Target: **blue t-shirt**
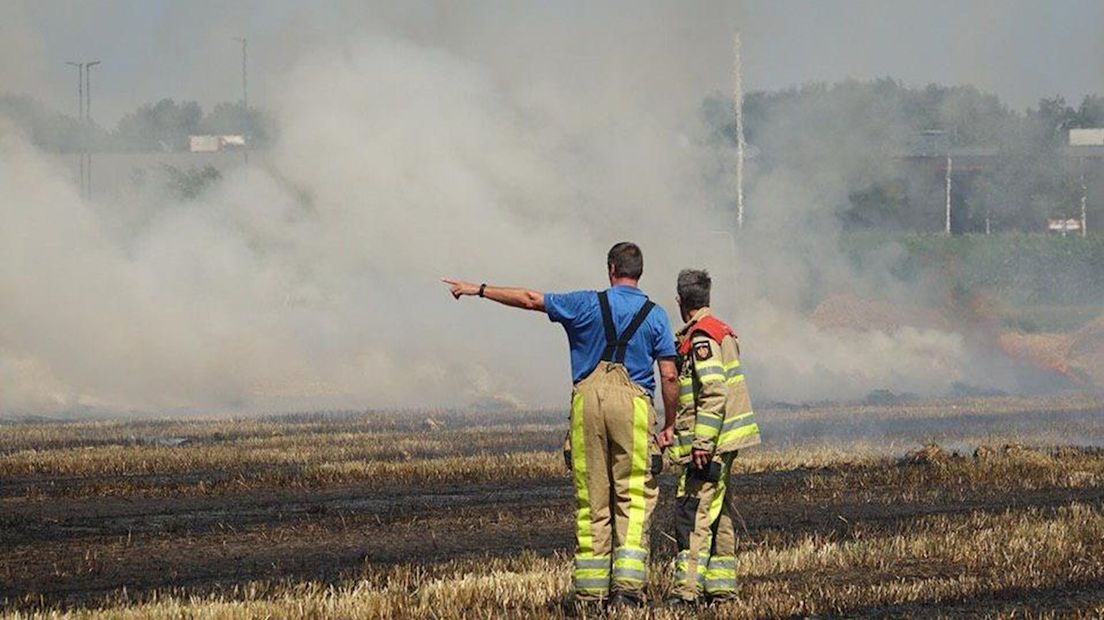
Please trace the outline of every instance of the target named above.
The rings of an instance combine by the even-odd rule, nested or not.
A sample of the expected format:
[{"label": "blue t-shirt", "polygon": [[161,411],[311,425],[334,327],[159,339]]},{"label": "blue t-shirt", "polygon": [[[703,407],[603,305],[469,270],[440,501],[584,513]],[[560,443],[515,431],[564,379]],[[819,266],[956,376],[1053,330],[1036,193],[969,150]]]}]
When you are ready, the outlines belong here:
[{"label": "blue t-shirt", "polygon": [[[552,293],[544,294],[545,308],[550,320],[564,325],[569,341],[573,382],[577,383],[587,376],[597,367],[606,346],[606,341],[598,294],[594,291],[577,291],[558,294]],[[676,358],[673,333],[666,312],[658,306],[653,309],[630,341],[626,349],[624,364],[632,380],[653,395],[655,389],[654,366],[658,358]],[[610,288],[608,294],[611,311],[618,335],[622,334],[648,297],[637,288],[623,285]]]}]

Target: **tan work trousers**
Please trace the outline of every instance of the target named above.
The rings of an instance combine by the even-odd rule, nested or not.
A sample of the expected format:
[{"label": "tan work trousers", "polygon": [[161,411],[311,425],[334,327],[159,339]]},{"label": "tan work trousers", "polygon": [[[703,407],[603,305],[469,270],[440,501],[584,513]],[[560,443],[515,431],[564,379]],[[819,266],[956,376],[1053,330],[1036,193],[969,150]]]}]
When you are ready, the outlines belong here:
[{"label": "tan work trousers", "polygon": [[694,600],[703,593],[718,598],[736,595],[736,535],[733,518],[734,494],[729,482],[731,466],[736,452],[714,456],[714,461],[722,464],[719,481],[711,482],[694,475],[694,470],[688,465],[681,476],[676,504],[676,538],[679,548],[675,566],[675,595],[688,600]]},{"label": "tan work trousers", "polygon": [[575,486],[577,505],[576,532],[578,546],[575,558],[574,585],[577,598],[584,600],[605,598],[612,590],[640,595],[647,580],[650,524],[658,494],[655,470],[660,461],[653,434],[656,414],[650,397],[630,379],[623,365],[602,361],[591,374],[575,385],[572,400],[571,428],[568,440],[570,462]]}]

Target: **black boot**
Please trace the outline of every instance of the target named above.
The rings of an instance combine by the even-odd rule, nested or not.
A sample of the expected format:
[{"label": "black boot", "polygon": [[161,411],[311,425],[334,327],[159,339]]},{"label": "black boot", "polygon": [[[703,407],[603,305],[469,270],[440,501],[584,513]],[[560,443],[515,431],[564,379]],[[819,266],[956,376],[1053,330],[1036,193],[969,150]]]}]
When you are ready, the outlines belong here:
[{"label": "black boot", "polygon": [[667,608],[678,610],[692,610],[697,609],[700,605],[697,600],[686,599],[678,596],[672,596],[666,600],[665,604]]},{"label": "black boot", "polygon": [[639,608],[644,606],[644,599],[639,595],[622,591],[617,591],[612,594],[607,605],[608,609],[623,608]]}]

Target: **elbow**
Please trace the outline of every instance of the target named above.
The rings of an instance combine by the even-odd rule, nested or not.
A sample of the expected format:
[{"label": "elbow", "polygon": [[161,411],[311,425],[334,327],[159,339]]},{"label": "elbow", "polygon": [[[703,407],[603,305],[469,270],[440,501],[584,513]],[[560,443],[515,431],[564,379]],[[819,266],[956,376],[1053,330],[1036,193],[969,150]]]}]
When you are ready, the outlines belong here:
[{"label": "elbow", "polygon": [[525,309],[539,311],[544,311],[544,296],[540,293],[532,291],[528,291],[525,295],[523,301]]},{"label": "elbow", "polygon": [[678,381],[678,373],[673,364],[669,365],[663,364],[660,369],[660,376],[663,383],[671,385],[677,385]]}]

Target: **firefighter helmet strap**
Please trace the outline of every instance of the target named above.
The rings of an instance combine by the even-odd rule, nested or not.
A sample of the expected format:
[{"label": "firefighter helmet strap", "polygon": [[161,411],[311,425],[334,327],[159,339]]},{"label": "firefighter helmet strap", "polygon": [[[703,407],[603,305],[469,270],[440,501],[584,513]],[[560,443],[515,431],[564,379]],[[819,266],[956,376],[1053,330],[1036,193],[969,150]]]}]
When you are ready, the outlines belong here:
[{"label": "firefighter helmet strap", "polygon": [[625,330],[622,334],[618,337],[608,298],[607,291],[602,291],[598,293],[606,340],[606,346],[601,359],[608,362],[623,363],[628,343],[638,330],[656,304],[647,299]]}]

